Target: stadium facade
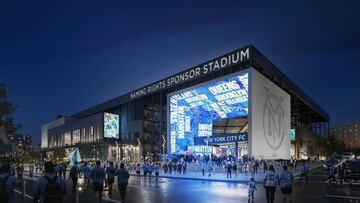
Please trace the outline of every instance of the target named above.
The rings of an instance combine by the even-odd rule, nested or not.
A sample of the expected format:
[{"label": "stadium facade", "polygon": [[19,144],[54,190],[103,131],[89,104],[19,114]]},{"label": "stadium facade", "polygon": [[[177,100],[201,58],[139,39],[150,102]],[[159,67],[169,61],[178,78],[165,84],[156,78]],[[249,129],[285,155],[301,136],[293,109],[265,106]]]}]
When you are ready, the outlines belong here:
[{"label": "stadium facade", "polygon": [[44,151],[50,152],[59,148],[69,149],[82,146],[105,147],[105,158],[110,159],[128,158],[135,160],[147,154],[176,154],[197,153],[228,154],[240,156],[245,155],[252,156],[256,158],[275,159],[306,158],[306,144],[309,140],[320,139],[328,133],[329,127],[329,115],[278,69],[254,47],[250,45],[211,60],[131,92],[69,116],[61,117],[42,126],[42,133],[41,146]]}]

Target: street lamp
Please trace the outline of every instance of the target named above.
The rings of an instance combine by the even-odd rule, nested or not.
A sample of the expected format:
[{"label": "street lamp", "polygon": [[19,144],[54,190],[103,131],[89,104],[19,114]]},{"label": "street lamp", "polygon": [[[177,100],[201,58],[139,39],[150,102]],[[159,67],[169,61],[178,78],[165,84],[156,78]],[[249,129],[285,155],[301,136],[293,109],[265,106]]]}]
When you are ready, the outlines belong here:
[{"label": "street lamp", "polygon": [[163,133],[162,136],[163,141],[162,145],[163,151],[163,165],[165,161],[165,150],[166,142],[165,133]]},{"label": "street lamp", "polygon": [[115,143],[117,148],[117,161],[119,162],[120,161],[120,157],[119,148],[117,141],[115,139]]},{"label": "street lamp", "polygon": [[140,151],[141,143],[139,139],[140,138],[137,138],[138,144],[138,160],[140,163]]}]

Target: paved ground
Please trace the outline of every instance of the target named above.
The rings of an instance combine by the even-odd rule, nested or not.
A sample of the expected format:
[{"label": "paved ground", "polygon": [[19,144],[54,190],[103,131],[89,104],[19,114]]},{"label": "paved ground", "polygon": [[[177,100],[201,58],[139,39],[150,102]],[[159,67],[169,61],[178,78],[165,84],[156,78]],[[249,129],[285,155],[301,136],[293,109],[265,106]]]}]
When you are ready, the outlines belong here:
[{"label": "paved ground", "polygon": [[[154,178],[150,179],[131,177],[128,189],[127,200],[128,203],[181,203],[185,202],[206,203],[230,203],[234,202],[238,203],[247,202],[247,188],[246,184],[238,183],[192,180],[186,180],[167,178],[162,178],[156,183]],[[310,177],[309,183],[305,184],[294,184],[293,202],[304,202],[309,203],[314,202],[318,203],[339,202],[360,202],[360,186],[356,184],[350,185],[349,184],[339,185],[335,183],[329,186],[325,183],[326,179],[326,175],[322,174],[318,174]],[[88,203],[95,202],[94,193],[90,190],[84,192],[81,178],[77,195],[68,194],[65,198],[65,202],[86,202]],[[116,186],[113,194],[110,198],[105,191],[103,194],[103,202],[113,202],[118,203],[120,199]],[[255,202],[266,202],[264,189],[261,184],[257,184],[258,190],[255,194]],[[26,190],[30,192],[35,182],[28,180],[26,184]],[[16,195],[16,202],[31,202],[30,199],[21,200],[20,195]],[[279,188],[277,188],[275,202],[281,202]],[[71,189],[71,183],[67,179],[67,188]],[[31,192],[26,193],[31,197]]]},{"label": "paved ground", "polygon": [[[210,176],[209,175],[208,171],[206,171],[204,177],[202,173],[200,166],[196,167],[192,166],[190,170],[185,174],[181,173],[181,174],[174,172],[171,173],[173,174],[165,173],[160,173],[159,177],[166,178],[186,179],[197,180],[207,180],[225,182],[243,183],[247,183],[251,177],[255,177],[254,178],[257,183],[262,183],[265,176],[262,169],[258,169],[258,173],[253,174],[249,173],[245,174],[246,173],[240,173],[232,174],[231,179],[230,177],[228,178],[226,173],[224,169],[220,167],[215,167],[216,172],[212,172]],[[296,168],[289,168],[290,171],[295,175],[299,175],[301,170],[301,165]],[[320,162],[316,163],[308,164],[309,168],[312,169],[318,167],[322,165],[322,162]],[[275,167],[277,172],[281,172],[282,171],[282,167],[283,166],[279,165]],[[135,175],[135,174],[134,170],[131,174],[131,175]],[[143,174],[143,172],[140,173]]]}]

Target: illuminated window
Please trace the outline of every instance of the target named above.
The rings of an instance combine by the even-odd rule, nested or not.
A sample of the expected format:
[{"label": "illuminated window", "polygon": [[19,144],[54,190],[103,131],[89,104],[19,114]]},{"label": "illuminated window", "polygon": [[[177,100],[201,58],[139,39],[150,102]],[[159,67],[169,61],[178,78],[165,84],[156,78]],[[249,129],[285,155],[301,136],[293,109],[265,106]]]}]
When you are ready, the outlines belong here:
[{"label": "illuminated window", "polygon": [[64,134],[64,145],[69,145],[70,147],[71,143],[71,132],[68,132]]},{"label": "illuminated window", "polygon": [[72,144],[74,145],[80,142],[80,129],[75,130],[73,131]]}]

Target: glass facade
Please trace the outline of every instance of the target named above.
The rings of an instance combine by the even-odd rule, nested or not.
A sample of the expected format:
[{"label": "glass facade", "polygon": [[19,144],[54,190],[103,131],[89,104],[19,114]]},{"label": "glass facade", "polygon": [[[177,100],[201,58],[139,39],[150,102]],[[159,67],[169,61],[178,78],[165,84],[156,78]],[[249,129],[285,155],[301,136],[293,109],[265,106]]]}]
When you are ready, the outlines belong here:
[{"label": "glass facade", "polygon": [[56,135],[50,136],[49,136],[48,140],[49,148],[72,146],[79,144],[97,142],[99,142],[100,138],[100,128],[98,125],[94,125],[84,128],[78,129],[68,132]]}]

